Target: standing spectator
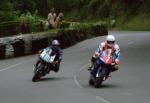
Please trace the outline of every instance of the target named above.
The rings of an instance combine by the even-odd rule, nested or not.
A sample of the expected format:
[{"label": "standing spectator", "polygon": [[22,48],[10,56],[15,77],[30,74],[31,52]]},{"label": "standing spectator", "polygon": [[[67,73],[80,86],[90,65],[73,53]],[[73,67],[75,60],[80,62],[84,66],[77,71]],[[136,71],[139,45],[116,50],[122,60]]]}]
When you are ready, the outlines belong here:
[{"label": "standing spectator", "polygon": [[54,24],[54,28],[59,28],[63,19],[64,15],[63,13],[59,13]]},{"label": "standing spectator", "polygon": [[55,21],[56,17],[55,9],[53,8],[52,8],[50,13],[48,15],[48,19],[47,17],[48,23],[49,28],[53,28],[54,26]]}]

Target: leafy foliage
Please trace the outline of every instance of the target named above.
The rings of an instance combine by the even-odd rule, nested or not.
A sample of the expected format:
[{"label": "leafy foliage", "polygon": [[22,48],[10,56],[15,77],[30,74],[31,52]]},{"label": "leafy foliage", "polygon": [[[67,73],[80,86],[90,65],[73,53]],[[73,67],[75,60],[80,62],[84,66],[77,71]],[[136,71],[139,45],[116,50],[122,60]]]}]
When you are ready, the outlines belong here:
[{"label": "leafy foliage", "polygon": [[[56,9],[56,13],[61,12],[63,12],[65,16],[65,19],[71,21],[84,21],[103,20],[116,19],[116,23],[123,25],[127,24],[128,20],[129,19],[134,21],[131,23],[136,23],[134,22],[135,20],[133,19],[139,20],[144,19],[148,21],[149,20],[146,16],[142,17],[138,15],[145,15],[149,16],[150,14],[150,0],[1,0],[0,7],[0,22],[15,21],[19,21],[22,19],[27,19],[28,22],[32,24],[33,30],[35,30],[34,26],[38,25],[40,20],[44,21],[43,20],[47,18],[47,15],[53,7]],[[137,16],[139,16],[139,19],[137,19]],[[146,23],[148,22],[143,22]]]},{"label": "leafy foliage", "polygon": [[39,16],[37,16],[37,12],[36,12],[33,14],[32,14],[29,12],[25,13],[27,14],[22,14],[19,19],[20,22],[24,21],[24,22],[28,23],[31,27],[30,28],[32,29],[32,33],[34,31],[38,31],[38,27],[40,24],[40,22],[45,22],[44,19]]}]

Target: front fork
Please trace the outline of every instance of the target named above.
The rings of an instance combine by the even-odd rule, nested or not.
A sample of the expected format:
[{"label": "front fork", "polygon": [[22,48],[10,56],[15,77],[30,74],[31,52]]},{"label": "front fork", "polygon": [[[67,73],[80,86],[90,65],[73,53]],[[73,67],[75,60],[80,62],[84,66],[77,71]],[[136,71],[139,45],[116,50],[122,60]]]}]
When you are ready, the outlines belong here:
[{"label": "front fork", "polygon": [[101,76],[102,75],[107,78],[108,78],[108,76],[110,73],[109,69],[111,68],[102,67],[100,64],[99,66],[98,66],[91,71],[91,74],[95,80],[96,78]]}]

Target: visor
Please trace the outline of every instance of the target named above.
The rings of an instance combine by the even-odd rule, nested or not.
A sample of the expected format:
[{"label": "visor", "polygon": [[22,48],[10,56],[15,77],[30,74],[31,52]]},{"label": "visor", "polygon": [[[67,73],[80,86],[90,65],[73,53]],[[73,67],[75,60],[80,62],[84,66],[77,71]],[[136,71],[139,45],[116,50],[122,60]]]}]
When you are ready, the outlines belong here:
[{"label": "visor", "polygon": [[116,42],[114,41],[107,41],[108,44],[114,44]]}]

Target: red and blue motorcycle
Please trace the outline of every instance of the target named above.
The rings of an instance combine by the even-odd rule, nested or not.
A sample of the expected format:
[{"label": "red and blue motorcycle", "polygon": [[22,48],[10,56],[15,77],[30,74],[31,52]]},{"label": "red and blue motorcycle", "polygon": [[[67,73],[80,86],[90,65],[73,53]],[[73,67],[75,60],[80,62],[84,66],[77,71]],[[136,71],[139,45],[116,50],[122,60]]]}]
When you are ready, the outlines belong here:
[{"label": "red and blue motorcycle", "polygon": [[110,73],[114,67],[115,63],[113,63],[113,59],[114,59],[112,55],[113,52],[112,49],[108,49],[104,51],[100,54],[99,53],[98,59],[95,64],[97,64],[93,67],[95,68],[90,72],[91,76],[90,74],[89,84],[96,87],[97,88],[99,88],[101,86],[102,82],[106,80],[109,76]]}]

